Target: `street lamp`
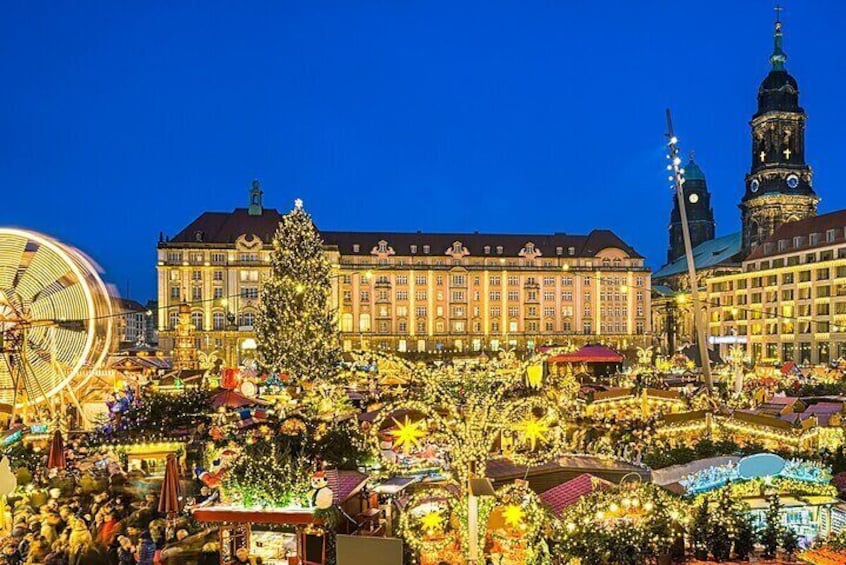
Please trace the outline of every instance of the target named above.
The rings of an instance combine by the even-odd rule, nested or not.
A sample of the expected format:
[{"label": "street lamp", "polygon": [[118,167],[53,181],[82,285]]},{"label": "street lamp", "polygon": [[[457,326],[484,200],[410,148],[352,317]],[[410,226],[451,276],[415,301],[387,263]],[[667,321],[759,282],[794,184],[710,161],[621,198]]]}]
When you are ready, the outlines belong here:
[{"label": "street lamp", "polygon": [[669,180],[673,182],[673,187],[677,196],[684,244],[693,305],[693,315],[694,329],[696,333],[704,380],[707,391],[711,393],[713,388],[706,340],[706,334],[700,310],[700,301],[690,234],[687,217],[686,204],[683,189],[684,180],[683,171],[680,167],[681,160],[679,156],[678,139],[674,134],[670,110],[666,109],[667,130],[669,154],[667,156],[671,163],[668,168],[672,173]]}]

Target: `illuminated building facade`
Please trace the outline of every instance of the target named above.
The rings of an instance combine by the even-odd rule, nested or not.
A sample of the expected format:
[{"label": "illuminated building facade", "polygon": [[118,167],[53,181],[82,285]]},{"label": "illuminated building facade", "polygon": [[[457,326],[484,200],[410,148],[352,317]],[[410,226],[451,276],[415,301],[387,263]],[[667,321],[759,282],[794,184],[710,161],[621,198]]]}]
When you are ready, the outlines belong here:
[{"label": "illuminated building facade", "polygon": [[720,345],[723,355],[732,343],[745,344],[748,354],[757,360],[786,361],[825,363],[846,356],[846,210],[835,212],[784,224],[757,246],[743,262],[742,273],[712,278],[708,283],[709,321],[712,342]]},{"label": "illuminated building facade", "polygon": [[[321,231],[333,270],[333,299],[344,348],[426,353],[495,350],[511,347],[526,350],[549,344],[603,342],[621,348],[649,343],[650,274],[643,257],[609,230],[595,230],[586,235],[516,235],[347,232]],[[158,289],[160,346],[167,351],[173,348],[174,330],[180,323],[179,305],[187,303],[198,349],[223,353],[228,363],[242,361],[255,347],[253,327],[258,310],[261,282],[268,274],[272,238],[280,217],[279,212],[262,207],[260,189],[256,183],[251,191],[251,206],[226,213],[204,213],[174,237],[158,242]]]}]

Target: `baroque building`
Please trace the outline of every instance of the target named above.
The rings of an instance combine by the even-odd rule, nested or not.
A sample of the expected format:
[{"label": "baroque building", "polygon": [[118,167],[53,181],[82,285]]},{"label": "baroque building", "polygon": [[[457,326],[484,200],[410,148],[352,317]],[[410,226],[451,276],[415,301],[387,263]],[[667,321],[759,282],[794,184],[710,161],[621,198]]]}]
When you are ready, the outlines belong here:
[{"label": "baroque building", "polygon": [[806,218],[816,215],[818,198],[812,187],[812,170],[805,160],[805,129],[807,117],[800,105],[798,83],[785,69],[786,55],[782,48],[782,22],[775,23],[774,50],[770,58],[772,69],[760,85],[758,93],[758,109],[751,122],[752,134],[752,166],[746,177],[746,189],[740,205],[742,220],[742,252],[745,257],[753,248],[771,235],[781,224]]},{"label": "baroque building", "polygon": [[[650,274],[643,257],[610,230],[594,230],[585,235],[557,234],[402,233],[321,231],[328,259],[333,267],[332,294],[344,349],[375,349],[413,353],[488,351],[509,348],[531,350],[549,344],[604,342],[623,349],[650,342]],[[187,319],[196,331],[191,335],[196,350],[217,351],[230,366],[251,357],[255,348],[253,326],[258,310],[261,282],[268,274],[272,239],[280,218],[279,211],[263,207],[260,185],[253,183],[248,208],[202,214],[172,238],[160,238],[157,262],[160,345],[164,351],[172,350],[177,333]]]}]

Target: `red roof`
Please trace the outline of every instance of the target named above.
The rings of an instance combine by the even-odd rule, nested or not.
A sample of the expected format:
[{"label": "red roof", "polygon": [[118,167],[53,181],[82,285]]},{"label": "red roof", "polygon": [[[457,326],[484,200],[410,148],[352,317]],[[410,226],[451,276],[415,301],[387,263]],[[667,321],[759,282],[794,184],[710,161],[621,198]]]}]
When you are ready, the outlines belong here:
[{"label": "red roof", "polygon": [[622,363],[624,358],[622,355],[607,347],[599,345],[586,345],[574,352],[565,353],[552,356],[548,359],[548,362],[555,363]]},{"label": "red roof", "polygon": [[342,470],[332,469],[325,472],[328,483],[328,487],[333,491],[334,504],[342,504],[354,495],[357,494],[366,483],[369,478],[368,476],[357,471],[351,470]]},{"label": "red roof", "polygon": [[574,504],[583,497],[595,491],[607,489],[610,483],[586,473],[585,473],[546,491],[540,495],[541,501],[548,506],[555,515],[560,517],[563,511],[568,507]]}]

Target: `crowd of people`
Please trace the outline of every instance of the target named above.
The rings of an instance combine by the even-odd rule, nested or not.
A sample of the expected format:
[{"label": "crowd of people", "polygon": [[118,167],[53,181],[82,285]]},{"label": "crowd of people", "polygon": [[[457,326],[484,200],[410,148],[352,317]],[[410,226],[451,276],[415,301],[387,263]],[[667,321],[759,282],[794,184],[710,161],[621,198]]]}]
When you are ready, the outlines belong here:
[{"label": "crowd of people", "polygon": [[[144,472],[134,471],[127,475],[121,469],[97,470],[92,467],[81,475],[78,468],[69,468],[48,476],[34,476],[32,489],[23,489],[27,493],[10,496],[0,521],[0,565],[215,565],[219,563],[219,549],[216,543],[216,532],[212,529],[200,529],[183,518],[169,522],[158,510],[158,494],[155,489],[141,487]],[[80,475],[88,478],[88,484],[80,480]],[[100,487],[91,489],[92,482]]]}]

